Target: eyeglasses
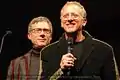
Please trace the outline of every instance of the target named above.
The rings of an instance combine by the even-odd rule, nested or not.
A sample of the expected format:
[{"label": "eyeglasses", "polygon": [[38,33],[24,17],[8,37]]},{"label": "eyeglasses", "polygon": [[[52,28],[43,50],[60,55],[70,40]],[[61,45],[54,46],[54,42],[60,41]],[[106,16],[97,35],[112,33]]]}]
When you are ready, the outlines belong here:
[{"label": "eyeglasses", "polygon": [[48,29],[43,28],[45,29],[38,28],[37,28],[30,30],[34,33],[41,33],[42,31],[46,34],[48,34],[52,32],[50,31],[52,30]]},{"label": "eyeglasses", "polygon": [[68,13],[66,14],[61,16],[62,19],[68,19],[70,17],[74,19],[78,19],[80,15],[73,13]]}]

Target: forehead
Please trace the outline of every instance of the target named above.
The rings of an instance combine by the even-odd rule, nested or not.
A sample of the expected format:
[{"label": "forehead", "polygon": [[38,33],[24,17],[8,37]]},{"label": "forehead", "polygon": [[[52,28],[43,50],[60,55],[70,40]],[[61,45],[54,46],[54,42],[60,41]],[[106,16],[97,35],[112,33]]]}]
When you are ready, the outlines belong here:
[{"label": "forehead", "polygon": [[79,6],[72,4],[68,4],[70,5],[65,5],[62,10],[61,13],[61,14],[65,15],[63,14],[72,13],[80,14],[80,10],[81,10]]},{"label": "forehead", "polygon": [[43,28],[50,29],[50,27],[48,23],[44,21],[40,22],[39,22],[32,24],[32,29],[39,28]]}]

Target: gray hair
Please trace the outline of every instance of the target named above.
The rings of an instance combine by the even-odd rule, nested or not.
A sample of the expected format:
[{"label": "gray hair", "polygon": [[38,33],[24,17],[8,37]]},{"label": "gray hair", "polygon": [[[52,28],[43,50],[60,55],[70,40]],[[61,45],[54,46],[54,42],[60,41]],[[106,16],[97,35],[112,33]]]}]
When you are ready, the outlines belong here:
[{"label": "gray hair", "polygon": [[80,15],[84,18],[88,17],[87,16],[86,10],[84,8],[82,4],[79,3],[81,2],[73,1],[67,1],[66,3],[61,10],[61,14],[62,14],[64,7],[70,5],[75,5],[79,7],[81,11],[79,12],[81,12]]},{"label": "gray hair", "polygon": [[32,25],[39,22],[47,22],[51,30],[51,34],[53,30],[51,21],[46,17],[40,16],[39,17],[33,18],[30,22],[28,26],[28,33],[32,30],[33,26]]}]

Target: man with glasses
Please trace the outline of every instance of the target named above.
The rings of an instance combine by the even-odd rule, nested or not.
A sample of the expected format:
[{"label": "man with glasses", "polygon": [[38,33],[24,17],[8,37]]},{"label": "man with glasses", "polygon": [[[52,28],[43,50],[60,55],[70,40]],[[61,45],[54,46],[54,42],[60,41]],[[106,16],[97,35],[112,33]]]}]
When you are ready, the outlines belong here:
[{"label": "man with glasses", "polygon": [[87,14],[84,8],[79,2],[74,1],[70,1],[66,3],[61,10],[61,17],[60,15],[61,22],[61,26],[64,30],[65,31],[61,38],[56,42],[44,48],[41,52],[42,56],[41,55],[42,61],[43,70],[41,76],[41,80],[116,80],[116,75],[117,67],[115,63],[116,62],[115,59],[113,51],[113,48],[108,44],[102,41],[96,39],[91,36],[87,31],[83,30],[83,28],[86,24],[87,23],[87,19],[86,18]]},{"label": "man with glasses", "polygon": [[45,17],[41,16],[39,17],[37,17],[33,19],[32,20],[29,24],[28,27],[28,39],[32,42],[33,46],[31,50],[27,53],[26,54],[15,59],[11,61],[8,71],[8,73],[7,80],[37,80],[38,77],[41,77],[39,75],[42,70],[41,68],[40,55],[40,50],[44,47],[49,44],[52,38],[52,25],[49,19]]}]

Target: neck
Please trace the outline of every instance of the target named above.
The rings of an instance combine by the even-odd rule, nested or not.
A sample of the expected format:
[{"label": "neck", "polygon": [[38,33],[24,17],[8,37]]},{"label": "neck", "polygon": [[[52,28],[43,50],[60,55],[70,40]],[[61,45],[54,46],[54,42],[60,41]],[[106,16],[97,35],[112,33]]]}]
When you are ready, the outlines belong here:
[{"label": "neck", "polygon": [[40,50],[43,48],[38,48],[33,46],[33,54],[39,55],[40,54]]},{"label": "neck", "polygon": [[82,33],[82,31],[77,31],[79,32],[69,33],[65,33],[65,37],[67,41],[68,37],[72,37],[75,43],[76,42],[80,42],[84,40],[85,38],[85,37]]}]

